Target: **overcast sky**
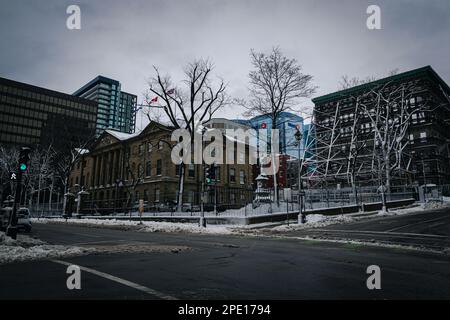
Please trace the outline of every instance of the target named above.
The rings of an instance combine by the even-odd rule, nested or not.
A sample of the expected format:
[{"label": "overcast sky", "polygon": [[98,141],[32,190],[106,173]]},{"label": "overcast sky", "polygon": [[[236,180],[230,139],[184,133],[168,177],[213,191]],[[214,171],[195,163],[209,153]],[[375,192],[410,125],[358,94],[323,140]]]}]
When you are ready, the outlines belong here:
[{"label": "overcast sky", "polygon": [[[251,48],[266,52],[273,46],[279,46],[288,57],[296,58],[305,72],[314,76],[314,84],[319,87],[314,97],[336,91],[341,75],[364,77],[371,75],[380,77],[397,68],[402,72],[429,64],[450,84],[450,0],[409,1],[405,0],[368,1],[362,0],[306,0],[271,0],[169,0],[165,1],[143,0],[90,0],[76,1],[54,0],[0,0],[0,76],[64,92],[71,93],[97,75],[103,75],[121,81],[123,90],[136,94],[140,103],[147,79],[153,72],[152,65],[158,66],[162,72],[179,77],[184,64],[198,57],[210,58],[216,64],[215,72],[229,82],[228,93],[234,97],[245,97],[250,67],[249,53]],[[381,7],[382,30],[368,30],[366,26],[366,9],[371,3]],[[66,25],[66,7],[75,3],[81,7],[81,30],[67,30]],[[238,117],[242,112],[237,106],[222,111],[221,116]]]}]

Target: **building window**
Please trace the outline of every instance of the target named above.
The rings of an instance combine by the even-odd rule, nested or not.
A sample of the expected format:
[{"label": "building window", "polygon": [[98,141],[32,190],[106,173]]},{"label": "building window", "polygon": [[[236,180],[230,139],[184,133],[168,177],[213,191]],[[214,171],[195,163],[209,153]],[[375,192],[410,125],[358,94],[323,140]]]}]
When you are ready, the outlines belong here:
[{"label": "building window", "polygon": [[152,151],[152,144],[149,142],[147,145],[147,152],[150,154]]},{"label": "building window", "polygon": [[162,160],[161,159],[157,160],[156,176],[157,175],[161,175],[162,173]]},{"label": "building window", "polygon": [[236,181],[235,173],[235,169],[234,168],[230,168],[229,173],[229,181],[233,183]]},{"label": "building window", "polygon": [[151,175],[151,163],[149,160],[146,164],[146,171],[145,173],[146,177],[150,177]]},{"label": "building window", "polygon": [[245,184],[245,172],[244,170],[240,170],[240,183],[241,185]]},{"label": "building window", "polygon": [[193,164],[189,164],[188,171],[188,175],[190,178],[194,178],[195,176],[195,165]]},{"label": "building window", "polygon": [[143,199],[144,201],[148,201],[149,200],[148,197],[148,190],[144,190],[143,195]]},{"label": "building window", "polygon": [[215,169],[215,175],[216,179],[215,180],[219,182],[221,179],[221,171],[219,166],[216,166]]},{"label": "building window", "polygon": [[144,144],[140,144],[139,147],[139,155],[142,155],[144,152]]}]

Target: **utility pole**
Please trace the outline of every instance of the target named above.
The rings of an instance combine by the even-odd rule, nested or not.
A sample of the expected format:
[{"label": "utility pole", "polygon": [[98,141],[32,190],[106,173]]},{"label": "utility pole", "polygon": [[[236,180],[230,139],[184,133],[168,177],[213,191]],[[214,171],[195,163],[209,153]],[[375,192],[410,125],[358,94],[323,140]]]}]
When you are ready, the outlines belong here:
[{"label": "utility pole", "polygon": [[298,221],[299,224],[303,224],[306,223],[306,218],[305,214],[302,209],[303,205],[302,200],[302,187],[301,174],[303,163],[302,165],[301,154],[301,141],[303,137],[302,133],[301,133],[299,128],[297,128],[297,132],[295,134],[295,138],[297,142],[298,148],[298,204],[299,208]]},{"label": "utility pole", "polygon": [[424,161],[422,158],[422,167],[424,183],[424,203],[426,203],[427,191],[427,186],[426,177]]},{"label": "utility pole", "polygon": [[26,147],[22,147],[20,151],[19,158],[18,169],[16,175],[16,187],[13,206],[11,216],[9,217],[9,221],[8,226],[5,234],[15,240],[17,237],[17,222],[18,224],[17,211],[19,205],[20,207],[20,202],[22,186],[22,177],[23,173],[27,171],[28,167],[30,148]]},{"label": "utility pole", "polygon": [[204,212],[204,206],[205,186],[205,180],[206,176],[205,172],[206,170],[205,163],[203,157],[203,140],[204,134],[206,131],[206,127],[203,127],[201,132],[202,140],[201,144],[202,146],[202,172],[201,193],[201,214],[199,224],[200,222],[200,227],[206,227],[206,222]]}]

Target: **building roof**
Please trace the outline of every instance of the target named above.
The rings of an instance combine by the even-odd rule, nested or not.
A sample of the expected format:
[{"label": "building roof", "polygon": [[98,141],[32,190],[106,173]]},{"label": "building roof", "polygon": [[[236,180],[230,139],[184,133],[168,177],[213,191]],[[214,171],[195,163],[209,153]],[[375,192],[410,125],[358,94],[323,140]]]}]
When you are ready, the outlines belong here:
[{"label": "building roof", "polygon": [[444,80],[435,72],[431,66],[426,66],[421,68],[415,69],[395,75],[383,78],[363,84],[321,96],[312,99],[313,104],[318,104],[335,100],[341,99],[341,98],[364,90],[369,89],[377,85],[383,84],[392,81],[399,81],[405,79],[424,75],[431,78],[438,83],[450,94],[450,88]]},{"label": "building roof", "polygon": [[3,84],[7,86],[11,86],[20,88],[27,91],[32,91],[43,94],[64,99],[73,101],[79,103],[91,105],[95,106],[98,104],[91,100],[75,96],[65,93],[33,85],[13,80],[0,77],[0,84]]},{"label": "building roof", "polygon": [[120,85],[119,81],[109,78],[100,75],[90,81],[86,84],[74,92],[73,95],[79,95],[81,94],[94,85],[98,83],[105,83],[114,84],[118,86]]},{"label": "building roof", "polygon": [[133,138],[137,136],[141,133],[141,131],[137,132],[131,134],[118,131],[117,131],[113,129],[107,129],[104,131],[121,141],[124,141]]}]

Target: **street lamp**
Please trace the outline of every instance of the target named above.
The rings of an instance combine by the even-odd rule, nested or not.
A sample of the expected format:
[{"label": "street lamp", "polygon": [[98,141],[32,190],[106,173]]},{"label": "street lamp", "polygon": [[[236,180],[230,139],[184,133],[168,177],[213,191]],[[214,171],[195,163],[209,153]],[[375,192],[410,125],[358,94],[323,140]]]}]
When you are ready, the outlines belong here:
[{"label": "street lamp", "polygon": [[294,135],[297,142],[298,150],[298,203],[299,209],[298,220],[299,224],[303,224],[306,223],[306,217],[302,209],[301,189],[302,189],[301,173],[302,169],[301,150],[301,143],[303,136],[303,135],[299,129],[298,128],[296,132]]}]

